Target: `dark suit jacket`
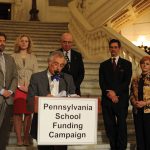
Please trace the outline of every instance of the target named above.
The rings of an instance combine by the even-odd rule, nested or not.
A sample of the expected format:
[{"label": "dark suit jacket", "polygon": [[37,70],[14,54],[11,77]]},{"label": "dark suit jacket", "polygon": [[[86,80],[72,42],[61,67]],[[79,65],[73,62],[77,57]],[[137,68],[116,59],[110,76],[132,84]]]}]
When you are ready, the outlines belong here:
[{"label": "dark suit jacket", "polygon": [[[6,71],[5,78],[5,89],[10,90],[13,92],[15,92],[16,88],[17,88],[18,76],[16,66],[14,59],[10,56],[6,54],[4,54],[5,62],[5,67]],[[3,85],[4,81],[4,77],[3,72],[0,64],[0,90],[4,88]],[[10,97],[6,99],[7,103],[9,104],[13,104],[13,100],[11,95]],[[3,103],[4,99],[4,97],[2,96],[0,96],[0,104]]]},{"label": "dark suit jacket", "polygon": [[[32,75],[31,78],[28,90],[27,101],[27,108],[28,110],[33,112],[34,108],[33,106],[34,106],[33,104],[34,100],[34,96],[45,96],[50,93],[49,87],[49,83],[47,74],[47,70],[44,71],[40,72],[39,72]],[[63,78],[60,79],[59,84],[59,92],[63,90],[67,91],[66,90],[66,87],[69,94],[74,94],[75,92],[75,88],[74,83],[72,78],[73,77],[65,73],[63,74]]]},{"label": "dark suit jacket", "polygon": [[[65,65],[65,67],[64,67],[62,71],[66,73],[71,74],[73,77],[74,83],[76,87],[76,91],[77,91],[79,90],[80,92],[80,86],[84,78],[84,72],[85,72],[84,70],[84,66],[81,54],[78,52],[72,49],[71,50],[71,60],[70,65],[70,69],[69,73]],[[59,49],[59,50],[63,52],[63,49]]]},{"label": "dark suit jacket", "polygon": [[129,94],[129,86],[132,74],[132,66],[130,62],[124,59],[120,58],[118,60],[117,66],[115,72],[113,72],[113,68],[112,64],[111,59],[109,59],[105,61],[100,64],[99,75],[99,81],[100,87],[102,91],[102,105],[108,105],[113,102],[106,96],[107,92],[106,90],[114,90],[116,93],[118,97],[119,95],[119,100],[118,104],[121,106],[126,107],[128,106]]},{"label": "dark suit jacket", "polygon": [[[50,93],[49,87],[49,83],[47,75],[47,70],[41,72],[33,74],[31,77],[31,78],[28,90],[27,101],[27,110],[33,112],[34,108],[34,96],[45,96]],[[65,73],[63,74],[63,78],[60,79],[59,84],[59,92],[67,89],[69,94],[74,94],[75,92],[75,87],[73,81],[72,76]],[[34,114],[32,122],[31,131],[31,135],[33,138],[37,138],[37,114]]]}]

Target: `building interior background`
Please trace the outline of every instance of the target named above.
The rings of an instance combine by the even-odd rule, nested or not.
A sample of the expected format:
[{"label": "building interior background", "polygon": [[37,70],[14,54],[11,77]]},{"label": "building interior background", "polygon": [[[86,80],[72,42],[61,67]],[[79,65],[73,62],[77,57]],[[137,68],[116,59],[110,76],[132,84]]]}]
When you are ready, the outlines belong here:
[{"label": "building interior background", "polygon": [[[5,32],[8,37],[6,52],[12,55],[13,47],[16,37],[21,33],[27,33],[31,35],[36,49],[33,51],[37,56],[40,68],[39,70],[45,69],[47,65],[47,56],[50,50],[56,49],[60,47],[60,37],[62,33],[68,31],[72,33],[74,41],[74,47],[80,52],[81,52],[84,59],[85,71],[85,77],[81,87],[81,93],[87,97],[100,97],[101,93],[98,82],[98,75],[99,63],[108,58],[109,57],[108,46],[108,40],[115,38],[119,39],[122,44],[122,50],[120,55],[124,58],[130,60],[133,65],[133,70],[134,74],[139,73],[139,60],[144,56],[150,54],[150,0],[79,0],[0,0],[0,20],[1,32]],[[68,150],[76,150],[80,149],[84,150],[109,149],[108,141],[104,129],[100,107],[99,110],[98,137],[98,144],[91,146],[70,146]],[[133,121],[130,108],[127,122],[129,130],[128,131],[128,136],[129,140],[128,145],[128,149],[133,150],[135,149],[135,134],[133,125]],[[16,150],[14,136],[11,135],[8,150]],[[56,26],[60,28],[58,30]],[[27,150],[28,148],[23,149]]]}]

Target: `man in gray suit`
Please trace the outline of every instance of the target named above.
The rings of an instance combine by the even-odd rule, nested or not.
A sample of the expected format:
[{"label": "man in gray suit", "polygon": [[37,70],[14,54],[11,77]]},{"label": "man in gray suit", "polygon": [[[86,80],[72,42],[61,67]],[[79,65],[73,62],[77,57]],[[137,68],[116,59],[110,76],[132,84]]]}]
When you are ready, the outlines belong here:
[{"label": "man in gray suit", "polygon": [[[48,69],[47,69],[44,71],[37,73],[33,74],[31,77],[30,84],[28,90],[27,103],[27,107],[28,111],[34,111],[34,97],[37,96],[56,96],[56,93],[58,93],[62,91],[66,91],[67,94],[74,94],[75,92],[75,85],[74,85],[72,76],[68,74],[64,73],[61,72],[66,63],[66,60],[63,53],[59,51],[55,51],[51,53],[48,59]],[[37,139],[37,117],[38,117],[37,113],[34,113],[31,128],[31,136],[36,139]],[[39,150],[67,150],[67,146],[48,146],[50,145],[40,146],[39,144],[38,149]],[[55,80],[55,82],[56,84],[52,86],[52,83],[54,83],[53,77]],[[55,89],[58,89],[58,91],[52,89],[55,87]],[[56,83],[60,82],[59,83],[59,84]]]},{"label": "man in gray suit", "polygon": [[5,48],[6,40],[6,36],[4,33],[0,32],[0,150],[5,150],[8,143],[10,127],[11,127],[11,122],[10,122],[13,112],[13,101],[12,96],[15,91],[15,90],[17,87],[17,73],[16,66],[14,60],[11,56],[8,55],[3,53],[3,52]]}]

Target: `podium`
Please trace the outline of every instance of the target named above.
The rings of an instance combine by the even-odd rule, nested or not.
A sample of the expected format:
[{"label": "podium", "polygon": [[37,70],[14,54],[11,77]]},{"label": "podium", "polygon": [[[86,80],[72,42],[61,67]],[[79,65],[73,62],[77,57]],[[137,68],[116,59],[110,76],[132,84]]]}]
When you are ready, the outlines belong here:
[{"label": "podium", "polygon": [[38,101],[39,97],[37,96],[35,96],[34,99],[34,113],[38,113]]},{"label": "podium", "polygon": [[56,97],[37,97],[35,98],[34,107],[34,111],[39,113],[38,114],[38,135],[37,142],[38,140],[38,145],[69,145],[96,144],[97,142],[97,129],[98,107],[98,99],[96,98],[78,98]]}]

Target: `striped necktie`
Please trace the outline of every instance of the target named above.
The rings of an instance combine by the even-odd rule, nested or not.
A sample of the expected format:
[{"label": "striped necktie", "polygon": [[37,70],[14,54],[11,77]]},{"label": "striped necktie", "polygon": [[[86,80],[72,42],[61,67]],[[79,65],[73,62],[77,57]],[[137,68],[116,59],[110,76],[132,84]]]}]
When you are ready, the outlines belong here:
[{"label": "striped necktie", "polygon": [[66,66],[65,67],[68,74],[70,71],[70,63],[68,55],[68,51],[66,51],[64,57],[65,55],[65,58],[67,62]]},{"label": "striped necktie", "polygon": [[68,51],[66,51],[65,54],[65,59],[67,60],[67,64],[69,62]]}]

